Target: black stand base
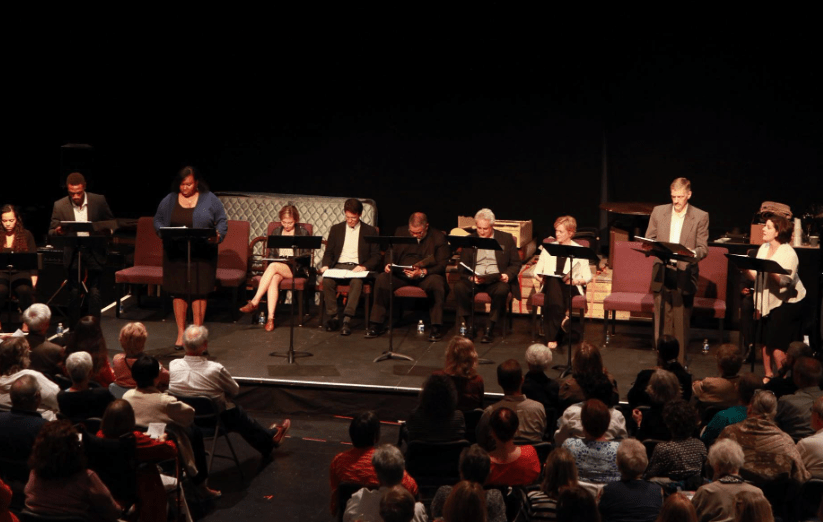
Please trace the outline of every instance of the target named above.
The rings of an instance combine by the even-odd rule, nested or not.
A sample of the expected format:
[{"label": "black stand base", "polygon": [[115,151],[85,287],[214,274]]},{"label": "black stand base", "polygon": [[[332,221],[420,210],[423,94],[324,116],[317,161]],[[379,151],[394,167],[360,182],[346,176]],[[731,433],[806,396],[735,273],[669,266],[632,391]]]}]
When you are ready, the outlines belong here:
[{"label": "black stand base", "polygon": [[288,360],[288,364],[294,364],[296,358],[309,357],[313,356],[313,354],[308,352],[296,351],[291,350],[285,353],[277,352],[273,352],[269,353],[269,356],[276,357],[286,357]]},{"label": "black stand base", "polygon": [[382,353],[381,355],[374,359],[373,363],[380,362],[387,360],[393,360],[393,359],[409,361],[414,361],[414,359],[409,356],[391,351],[391,350]]}]

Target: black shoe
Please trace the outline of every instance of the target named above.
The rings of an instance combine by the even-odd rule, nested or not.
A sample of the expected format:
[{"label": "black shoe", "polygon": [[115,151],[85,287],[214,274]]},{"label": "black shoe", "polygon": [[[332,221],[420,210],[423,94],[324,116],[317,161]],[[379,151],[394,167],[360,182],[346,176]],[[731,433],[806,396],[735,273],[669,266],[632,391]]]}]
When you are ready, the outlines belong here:
[{"label": "black shoe", "polygon": [[327,332],[332,332],[338,330],[340,326],[339,321],[337,318],[333,318],[328,320],[326,324],[326,328],[325,328]]},{"label": "black shoe", "polygon": [[476,331],[475,327],[467,327],[466,330],[464,337],[470,339],[470,340],[474,340],[476,336]]},{"label": "black shoe", "polygon": [[342,325],[341,332],[340,331],[341,336],[347,336],[351,335],[352,332],[350,324],[348,321],[344,321]]},{"label": "black shoe", "polygon": [[493,340],[493,330],[491,327],[487,327],[484,332],[484,334],[482,338],[481,339],[481,343],[487,344],[492,342]]},{"label": "black shoe", "polygon": [[386,330],[385,326],[381,325],[374,325],[368,329],[365,335],[366,338],[375,338],[381,336]]},{"label": "black shoe", "polygon": [[428,342],[436,342],[442,339],[443,336],[440,325],[432,325],[430,334],[428,338]]}]

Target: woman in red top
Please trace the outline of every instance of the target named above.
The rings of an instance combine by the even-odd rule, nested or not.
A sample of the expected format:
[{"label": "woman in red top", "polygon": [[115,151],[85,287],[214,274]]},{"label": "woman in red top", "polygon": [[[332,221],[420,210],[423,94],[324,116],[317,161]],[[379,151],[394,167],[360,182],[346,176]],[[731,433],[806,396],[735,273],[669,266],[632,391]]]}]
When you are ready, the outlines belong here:
[{"label": "woman in red top", "polygon": [[532,484],[538,479],[541,470],[539,458],[533,446],[529,445],[518,446],[514,444],[513,440],[519,426],[519,421],[516,413],[511,409],[503,407],[493,412],[489,423],[492,437],[495,443],[495,449],[490,452],[491,468],[486,483],[490,485],[515,486]]}]

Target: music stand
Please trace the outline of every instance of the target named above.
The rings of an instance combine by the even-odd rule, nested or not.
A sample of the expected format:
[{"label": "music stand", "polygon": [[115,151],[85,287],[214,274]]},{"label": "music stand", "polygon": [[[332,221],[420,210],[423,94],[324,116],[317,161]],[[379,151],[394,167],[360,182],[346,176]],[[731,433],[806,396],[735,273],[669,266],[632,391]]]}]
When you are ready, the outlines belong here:
[{"label": "music stand", "polygon": [[187,246],[187,309],[191,311],[193,317],[191,288],[192,284],[191,269],[191,246],[193,241],[199,241],[204,242],[217,236],[216,230],[212,228],[167,227],[161,227],[159,231],[161,239],[178,242],[185,241]]},{"label": "music stand", "polygon": [[[381,362],[385,360],[396,359],[414,361],[414,359],[406,355],[393,352],[393,303],[394,299],[393,286],[393,275],[390,268],[389,279],[390,305],[389,310],[389,349],[373,360],[373,362]],[[381,246],[388,246],[388,264],[393,266],[393,246],[396,244],[417,244],[419,239],[409,236],[366,236],[365,240],[367,244],[376,243]],[[367,324],[370,318],[366,318]]]},{"label": "music stand", "polygon": [[[783,268],[780,264],[773,260],[769,259],[762,259],[736,254],[725,253],[724,255],[740,270],[752,270],[756,272],[755,283],[755,291],[753,296],[754,302],[754,309],[759,312],[757,322],[752,324],[752,345],[756,351],[758,337],[762,332],[763,304],[762,291],[760,292],[761,297],[758,303],[758,287],[765,288],[766,274],[773,273],[784,275],[789,275],[791,272]],[[755,368],[756,352],[751,362],[751,371],[753,372]]]},{"label": "music stand", "polygon": [[[476,270],[477,254],[478,249],[500,251],[502,248],[498,241],[492,237],[488,238],[483,238],[476,236],[460,236],[448,235],[447,239],[452,247],[457,248],[472,248],[472,262],[470,279],[472,291],[471,300],[470,320],[471,324],[470,328],[473,333],[476,331],[474,327],[476,284],[474,280],[474,275]],[[489,359],[481,358],[477,360],[479,364],[493,364],[494,362]]]},{"label": "music stand", "polygon": [[9,305],[9,320],[11,323],[12,297],[12,275],[14,271],[29,270],[35,270],[41,268],[40,257],[37,252],[10,252],[8,253],[0,253],[0,267],[8,273],[9,279],[8,301]]},{"label": "music stand", "polygon": [[[82,253],[90,249],[103,248],[107,245],[108,238],[95,233],[100,229],[95,227],[95,224],[89,221],[61,221],[60,227],[63,229],[63,235],[56,235],[51,237],[55,244],[65,247],[73,248],[76,255],[77,267],[77,281],[82,288],[84,296],[88,294],[88,289],[82,277]],[[68,282],[65,279],[61,285],[48,301],[50,303],[65,285]]]},{"label": "music stand", "polygon": [[[569,280],[568,289],[569,295],[567,311],[571,322],[572,312],[572,290],[574,286],[571,282],[573,273],[573,265],[575,259],[583,259],[596,261],[599,259],[593,250],[589,247],[570,245],[562,245],[558,243],[552,243],[544,242],[541,246],[551,255],[557,257],[565,257],[569,259]],[[570,332],[568,336],[568,361],[567,365],[558,365],[552,368],[562,370],[561,378],[571,371],[572,357],[572,341]],[[551,275],[543,274],[539,274],[545,277],[551,277]]]},{"label": "music stand", "polygon": [[[311,250],[315,250],[320,248],[322,244],[322,236],[309,236],[269,235],[267,242],[267,249],[275,248],[279,249],[284,248],[289,248],[295,251],[300,249]],[[296,295],[297,261],[298,256],[293,256],[286,261],[292,268],[292,276],[290,326],[290,333],[289,346],[287,352],[281,353],[275,351],[270,353],[269,356],[278,357],[287,357],[287,364],[294,364],[297,357],[308,357],[314,355],[309,352],[295,352],[293,343],[294,339],[294,315]]]}]

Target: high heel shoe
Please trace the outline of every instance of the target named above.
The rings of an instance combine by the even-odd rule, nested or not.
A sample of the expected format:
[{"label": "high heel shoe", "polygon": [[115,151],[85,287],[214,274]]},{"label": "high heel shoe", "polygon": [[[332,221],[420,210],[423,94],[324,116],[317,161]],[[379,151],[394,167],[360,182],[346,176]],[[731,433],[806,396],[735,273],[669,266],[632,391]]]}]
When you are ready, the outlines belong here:
[{"label": "high heel shoe", "polygon": [[253,303],[252,301],[248,301],[246,305],[242,306],[239,310],[241,313],[251,313],[257,310],[258,309],[258,305]]},{"label": "high heel shoe", "polygon": [[270,332],[274,330],[275,328],[274,318],[270,318],[266,321],[265,326],[265,331]]}]

